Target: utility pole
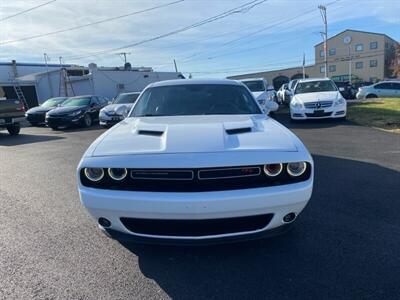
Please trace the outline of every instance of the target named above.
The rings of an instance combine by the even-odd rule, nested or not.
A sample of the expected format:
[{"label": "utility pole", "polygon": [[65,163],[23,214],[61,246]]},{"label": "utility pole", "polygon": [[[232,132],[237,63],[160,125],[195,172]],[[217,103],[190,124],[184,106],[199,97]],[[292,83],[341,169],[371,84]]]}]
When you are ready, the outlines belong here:
[{"label": "utility pole", "polygon": [[127,58],[126,57],[132,53],[128,52],[130,53],[126,52],[123,52],[116,54],[124,57],[124,64],[128,63],[127,62]]},{"label": "utility pole", "polygon": [[352,61],[351,50],[351,46],[348,47],[349,57],[349,82],[351,85],[352,81]]},{"label": "utility pole", "polygon": [[327,26],[327,15],[326,6],[320,5],[318,7],[320,11],[324,24],[324,32],[322,33],[324,38],[324,57],[325,73],[325,77],[329,76],[328,75],[328,60],[327,56],[328,52],[327,41],[328,37]]},{"label": "utility pole", "polygon": [[178,70],[177,66],[176,61],[174,58],[174,62],[175,72],[179,73],[178,72]]},{"label": "utility pole", "polygon": [[53,94],[53,90],[50,77],[49,74],[48,64],[48,60],[50,60],[50,57],[46,54],[48,53],[44,53],[44,58],[46,69],[46,73],[48,81],[50,91],[50,95],[51,97],[55,96]]}]

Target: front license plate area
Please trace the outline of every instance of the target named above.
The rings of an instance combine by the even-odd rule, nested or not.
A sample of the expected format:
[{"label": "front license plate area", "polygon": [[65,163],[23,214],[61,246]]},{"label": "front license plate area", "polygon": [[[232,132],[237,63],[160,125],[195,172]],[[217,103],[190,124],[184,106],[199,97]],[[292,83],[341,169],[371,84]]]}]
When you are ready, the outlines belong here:
[{"label": "front license plate area", "polygon": [[314,114],[316,117],[323,116],[325,112],[323,111],[325,110],[314,110]]}]

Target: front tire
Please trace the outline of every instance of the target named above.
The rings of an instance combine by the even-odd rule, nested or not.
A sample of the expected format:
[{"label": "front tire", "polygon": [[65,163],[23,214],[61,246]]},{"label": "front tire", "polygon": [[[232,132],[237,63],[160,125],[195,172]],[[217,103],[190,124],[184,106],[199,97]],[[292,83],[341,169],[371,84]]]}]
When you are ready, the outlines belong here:
[{"label": "front tire", "polygon": [[378,96],[374,94],[370,94],[366,96],[367,99],[376,98],[378,98]]},{"label": "front tire", "polygon": [[86,128],[91,126],[92,124],[92,119],[90,115],[89,114],[85,114],[85,115],[82,122],[82,127],[85,127]]},{"label": "front tire", "polygon": [[19,134],[20,132],[20,125],[18,124],[13,124],[15,125],[11,125],[6,127],[8,132],[9,132],[10,135],[14,136]]}]

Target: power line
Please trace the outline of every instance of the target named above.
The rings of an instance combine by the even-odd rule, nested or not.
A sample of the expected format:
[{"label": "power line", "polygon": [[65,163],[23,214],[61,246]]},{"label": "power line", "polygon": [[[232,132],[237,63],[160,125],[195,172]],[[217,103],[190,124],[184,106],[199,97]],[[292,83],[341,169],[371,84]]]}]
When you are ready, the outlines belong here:
[{"label": "power line", "polygon": [[28,9],[20,12],[13,15],[8,16],[4,18],[0,19],[0,22],[6,20],[20,15],[39,8],[52,3],[58,0],[52,0],[34,7]]},{"label": "power line", "polygon": [[[312,13],[317,11],[313,7],[313,9],[305,11],[300,14],[293,17],[288,18],[267,26],[257,30],[253,32],[227,42],[221,45],[219,48],[222,48],[237,41],[244,39],[246,39],[251,36],[255,35],[266,30],[285,23],[293,21],[302,16]],[[218,54],[212,57],[208,57],[202,59],[192,58],[209,52],[209,50],[205,50],[191,55],[185,58],[187,59],[182,62],[186,62],[202,60],[214,59],[214,58],[226,56],[227,55],[222,54]],[[342,0],[336,0],[336,1],[328,3],[327,5],[331,5]],[[237,53],[246,52],[251,50],[240,50],[236,52]],[[298,23],[304,22],[304,20],[300,20],[300,22],[295,22],[292,26],[296,25]],[[262,47],[254,47],[254,49],[260,48]],[[230,46],[233,47],[237,47],[238,45],[234,46]],[[272,43],[275,44],[281,44],[279,43]],[[235,52],[231,53],[235,54]],[[305,19],[308,20],[309,18]],[[281,42],[284,43],[285,41]]]},{"label": "power line", "polygon": [[[265,64],[263,68],[255,69],[232,68],[226,69],[222,69],[202,71],[182,71],[183,73],[204,74],[224,73],[235,72],[261,72],[259,73],[266,72],[277,71],[277,69],[271,70],[266,70],[266,68],[271,67],[284,67],[284,64],[289,64],[299,62],[300,64],[301,58],[296,60],[288,61],[282,61],[276,62],[269,64]],[[353,62],[360,59],[371,58],[385,55],[385,50],[379,50],[377,51],[372,51],[363,55],[359,55],[352,58]],[[344,57],[328,60],[329,64],[335,63],[346,62],[348,59],[344,55]],[[312,65],[309,65],[305,67],[308,67],[323,65],[324,61],[320,62],[316,62]],[[289,66],[285,66],[286,69],[291,68],[301,68],[301,66],[295,66],[291,67]],[[314,61],[314,59],[309,59],[305,62],[310,62]]]},{"label": "power line", "polygon": [[[172,2],[168,3],[137,11],[126,14],[113,17],[104,19],[94,22],[76,26],[71,27],[54,31],[22,38],[14,40],[4,41],[6,42],[0,42],[0,45],[8,44],[13,43],[24,41],[57,34],[69,31],[71,31],[86,27],[116,20],[122,18],[134,15],[151,11],[157,9],[169,6],[185,1],[186,0],[179,0]],[[53,2],[57,0],[54,0],[50,2]]]},{"label": "power line", "polygon": [[121,50],[129,47],[129,48],[160,39],[174,35],[194,28],[210,23],[237,13],[245,13],[254,7],[263,3],[268,0],[254,0],[231,9],[219,14],[192,24],[173,31],[150,38],[134,43],[118,47],[100,51],[94,52],[79,56],[72,56],[68,58],[73,59],[80,59],[110,52]]}]

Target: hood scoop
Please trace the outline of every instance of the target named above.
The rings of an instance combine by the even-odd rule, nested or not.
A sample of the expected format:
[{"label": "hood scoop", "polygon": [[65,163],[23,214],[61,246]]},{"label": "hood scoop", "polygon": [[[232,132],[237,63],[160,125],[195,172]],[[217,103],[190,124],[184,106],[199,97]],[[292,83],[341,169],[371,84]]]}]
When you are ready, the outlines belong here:
[{"label": "hood scoop", "polygon": [[164,131],[148,130],[138,130],[138,135],[156,136],[162,136],[164,132]]},{"label": "hood scoop", "polygon": [[247,119],[247,120],[235,122],[224,122],[223,125],[225,131],[228,135],[232,135],[246,133],[252,132],[255,126],[254,122],[250,119]]},{"label": "hood scoop", "polygon": [[230,135],[245,133],[251,132],[252,130],[252,128],[250,127],[244,127],[242,128],[226,129],[226,133]]},{"label": "hood scoop", "polygon": [[164,124],[157,124],[145,123],[147,122],[141,120],[137,120],[134,124],[134,131],[136,131],[136,134],[140,136],[155,136],[159,137],[163,135],[166,131],[168,127]]}]

